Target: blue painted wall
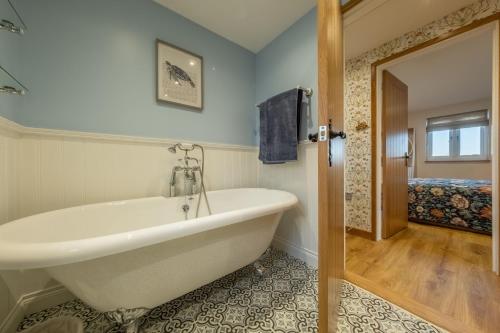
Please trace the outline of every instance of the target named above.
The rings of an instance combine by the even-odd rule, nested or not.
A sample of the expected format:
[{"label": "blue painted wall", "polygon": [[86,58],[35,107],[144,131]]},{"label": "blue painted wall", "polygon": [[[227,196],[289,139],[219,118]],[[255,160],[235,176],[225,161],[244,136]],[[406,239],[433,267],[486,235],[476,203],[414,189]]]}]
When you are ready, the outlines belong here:
[{"label": "blue painted wall", "polygon": [[[258,113],[254,105],[273,95],[296,86],[312,87],[315,91],[310,105],[304,112],[300,137],[305,138],[308,132],[315,131],[317,114],[316,102],[317,96],[316,8],[312,10],[256,55],[149,0],[43,0],[17,0],[16,4],[28,26],[28,32],[22,37],[9,34],[0,35],[0,61],[9,65],[16,75],[31,91],[25,97],[0,96],[0,114],[27,126],[118,134],[176,138],[239,144],[256,144],[258,140]],[[202,112],[166,104],[158,104],[155,99],[155,38],[162,39],[203,56],[205,83],[205,106]]]},{"label": "blue painted wall", "polygon": [[[17,75],[19,71],[18,61],[19,51],[19,46],[22,36],[10,32],[0,31],[0,65],[14,75]],[[10,120],[14,120],[20,97],[1,93],[0,96],[0,115]],[[6,19],[17,25],[19,25],[17,18],[6,0],[0,0],[0,19]],[[10,78],[10,77],[0,70],[0,86],[7,85],[19,88],[15,81]]]},{"label": "blue painted wall", "polygon": [[[312,87],[314,91],[310,107],[303,109],[303,114],[301,132],[301,138],[305,140],[308,132],[315,132],[317,121],[317,59],[316,8],[314,8],[257,54],[256,65],[256,103],[259,103],[274,95],[297,86]],[[258,112],[255,110],[256,122],[256,134],[258,131]],[[258,142],[258,133],[255,140]]]},{"label": "blue painted wall", "polygon": [[[20,11],[30,30],[24,35],[20,48],[21,80],[30,88],[30,93],[21,99],[20,106],[15,115],[15,120],[27,126],[155,137],[180,138],[237,144],[254,144],[255,106],[255,58],[254,54],[149,0],[17,0]],[[204,57],[205,105],[203,112],[157,103],[155,99],[155,38],[159,38]]]}]

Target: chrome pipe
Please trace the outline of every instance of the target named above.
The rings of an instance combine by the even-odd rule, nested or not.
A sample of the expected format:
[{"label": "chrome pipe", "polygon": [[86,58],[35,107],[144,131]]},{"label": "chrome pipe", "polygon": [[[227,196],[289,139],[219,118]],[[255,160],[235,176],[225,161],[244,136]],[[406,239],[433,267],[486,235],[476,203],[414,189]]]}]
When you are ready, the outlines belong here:
[{"label": "chrome pipe", "polygon": [[212,215],[211,209],[209,204],[208,197],[207,198],[204,182],[204,170],[205,166],[204,164],[205,162],[204,149],[201,145],[195,144],[194,143],[193,147],[197,147],[201,150],[202,156],[201,161],[202,159],[202,163],[200,166],[201,182],[201,186],[200,193],[199,193],[197,206],[196,213],[196,218],[199,217],[199,212],[201,201],[201,197],[203,192],[209,215]]}]

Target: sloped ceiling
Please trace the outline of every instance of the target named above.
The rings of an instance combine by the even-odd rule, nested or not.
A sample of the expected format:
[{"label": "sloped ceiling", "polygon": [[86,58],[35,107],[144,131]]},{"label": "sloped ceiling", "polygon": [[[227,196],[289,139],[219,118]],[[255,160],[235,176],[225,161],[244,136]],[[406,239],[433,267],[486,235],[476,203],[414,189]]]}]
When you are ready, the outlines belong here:
[{"label": "sloped ceiling", "polygon": [[309,11],[316,6],[316,0],[153,0],[160,4],[215,33],[255,53],[259,51]]}]

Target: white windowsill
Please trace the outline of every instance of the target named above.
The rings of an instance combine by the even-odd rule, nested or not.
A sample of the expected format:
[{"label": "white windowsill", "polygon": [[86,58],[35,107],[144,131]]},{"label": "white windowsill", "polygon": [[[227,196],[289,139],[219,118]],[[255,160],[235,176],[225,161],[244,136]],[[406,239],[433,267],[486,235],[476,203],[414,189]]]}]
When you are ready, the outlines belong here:
[{"label": "white windowsill", "polygon": [[491,159],[484,159],[478,158],[476,159],[472,158],[470,159],[432,159],[430,160],[428,159],[423,162],[428,163],[446,163],[465,162],[491,162]]}]

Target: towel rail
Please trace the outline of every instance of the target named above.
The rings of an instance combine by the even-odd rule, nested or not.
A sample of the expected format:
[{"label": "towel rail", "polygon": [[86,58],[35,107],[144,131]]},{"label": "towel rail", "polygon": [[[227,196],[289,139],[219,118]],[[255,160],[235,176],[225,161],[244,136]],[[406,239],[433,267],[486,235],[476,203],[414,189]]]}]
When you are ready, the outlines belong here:
[{"label": "towel rail", "polygon": [[[306,96],[307,97],[311,97],[313,94],[313,89],[311,88],[305,88],[301,86],[297,86],[296,88],[303,91]],[[257,107],[263,103],[261,103],[254,105]]]}]

